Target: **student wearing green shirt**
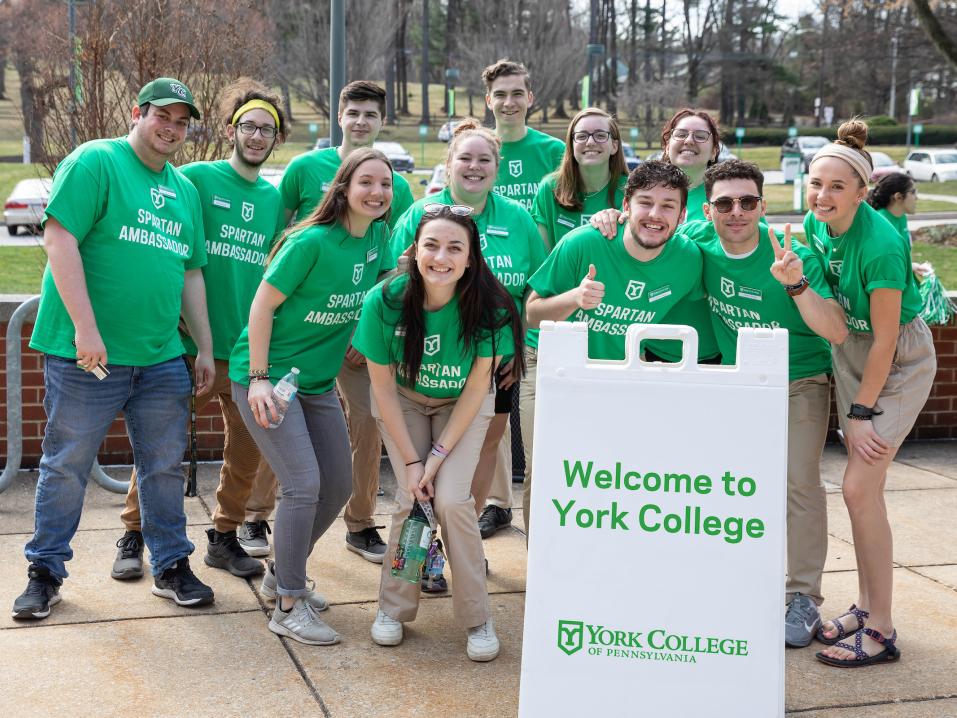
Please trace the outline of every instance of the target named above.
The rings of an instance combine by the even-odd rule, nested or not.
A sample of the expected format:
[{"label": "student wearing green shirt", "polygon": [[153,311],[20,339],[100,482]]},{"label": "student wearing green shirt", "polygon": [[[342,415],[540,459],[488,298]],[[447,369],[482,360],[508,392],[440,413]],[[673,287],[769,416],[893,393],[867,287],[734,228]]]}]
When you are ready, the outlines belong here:
[{"label": "student wearing green shirt", "polygon": [[[448,186],[440,193],[417,201],[396,226],[392,239],[393,255],[398,257],[411,246],[420,219],[431,204],[455,204],[471,207],[479,233],[483,258],[495,276],[513,298],[517,308],[521,307],[527,292],[528,279],[541,264],[546,254],[545,246],[531,216],[520,204],[492,191],[499,165],[500,138],[472,118],[468,118],[457,126],[449,145],[447,159]],[[473,487],[477,506],[484,506],[495,463],[497,449],[505,432],[517,385],[514,378],[512,358],[508,357],[500,371],[496,404],[496,415],[490,424]],[[511,509],[506,516],[511,520]]]},{"label": "student wearing green shirt", "polygon": [[[381,273],[392,268],[386,241],[388,230],[384,220],[392,199],[392,168],[383,153],[366,147],[350,154],[339,169],[329,193],[310,217],[290,230],[275,247],[251,306],[248,325],[239,338],[229,358],[233,397],[252,436],[277,477],[283,492],[275,517],[274,544],[275,562],[268,562],[261,592],[278,600],[268,629],[312,646],[338,643],[339,635],[319,619],[316,612],[328,608],[327,600],[307,587],[306,562],[317,541],[331,525],[352,491],[351,450],[345,420],[334,386],[360,312],[362,299]],[[294,368],[299,368],[299,389],[278,427],[268,426],[279,419],[273,399],[273,385]]]},{"label": "student wearing green shirt", "polygon": [[[227,364],[230,353],[248,319],[249,306],[262,278],[263,266],[274,239],[285,225],[279,194],[273,186],[259,176],[259,168],[284,140],[286,126],[280,98],[258,83],[245,78],[225,88],[221,108],[226,135],[234,148],[228,160],[192,163],[180,169],[198,191],[205,232],[208,262],[203,268],[217,379],[211,391],[196,399],[195,412],[200,412],[214,397],[218,400],[225,426],[225,444],[212,528],[207,530],[208,542],[205,563],[243,578],[263,574],[263,564],[249,556],[238,541],[237,528],[246,518],[246,504],[257,476],[261,456],[231,398]],[[120,580],[142,577],[143,542],[139,498],[134,468],[121,518],[127,530],[117,543],[118,551],[110,576]],[[274,496],[277,487],[272,473],[266,465],[257,477]],[[198,349],[189,336],[183,338],[187,357],[194,358]]]},{"label": "student wearing green shirt", "polygon": [[[705,170],[716,162],[720,148],[719,129],[714,119],[706,111],[684,108],[675,113],[664,125],[661,136],[663,160],[679,168],[688,176],[689,184],[686,215],[683,221],[704,220],[705,195],[703,181]],[[698,332],[698,363],[717,364],[721,362],[718,346],[711,324],[710,311],[705,300],[683,303],[676,308],[665,323],[691,326]],[[659,340],[646,342],[646,359],[671,362],[680,361],[680,343],[672,341]],[[606,237],[613,237],[614,228],[609,226],[607,217],[615,215],[608,213],[601,213],[592,219],[592,225],[602,227]]]},{"label": "student wearing green shirt", "polygon": [[517,202],[530,211],[542,179],[558,168],[566,147],[561,140],[527,126],[527,115],[534,101],[529,72],[522,63],[502,59],[484,69],[482,75],[486,90],[486,104],[495,119],[495,132],[502,142],[500,163],[494,191]]},{"label": "student wearing green shirt", "polygon": [[[496,135],[502,140],[501,157],[494,191],[518,202],[531,212],[537,194],[545,177],[559,168],[566,146],[558,139],[528,126],[527,117],[534,100],[529,72],[523,63],[502,59],[484,69],[482,76],[486,89],[486,103],[494,118]],[[486,500],[479,519],[480,529],[484,539],[511,525],[513,497],[512,492],[512,455],[511,432],[506,430],[507,422],[502,427],[503,435],[493,456],[487,449],[480,462],[477,474],[477,484],[488,487]]]},{"label": "student wearing green shirt", "polygon": [[[474,661],[491,661],[500,653],[489,604],[483,544],[475,519],[472,476],[495,409],[495,368],[504,355],[516,355],[513,374],[521,373],[522,322],[512,297],[495,278],[482,256],[480,234],[467,206],[430,205],[417,226],[407,271],[374,288],[366,297],[353,344],[367,357],[376,416],[397,480],[398,507],[392,518],[388,555],[394,556],[404,521],[415,501],[432,502],[456,583],[452,599],[454,620],[467,631],[467,656]],[[390,561],[382,567],[378,611],[371,629],[372,641],[383,646],[399,645],[403,638],[403,623],[416,619],[420,587],[392,575]]]},{"label": "student wearing green shirt", "polygon": [[841,344],[848,335],[844,314],[824,279],[823,270],[810,250],[791,240],[790,225],[786,226],[782,243],[761,220],[767,207],[762,197],[764,176],[755,164],[732,159],[710,167],[704,175],[706,221],[688,222],[681,228],[685,235],[697,241],[704,259],[703,277],[723,364],[735,364],[739,327],[785,328],[789,334],[789,380],[787,490],[787,565],[785,643],[798,648],[810,644],[820,623],[819,605],[823,602],[821,582],[827,551],[827,501],[820,474],[820,462],[826,437],[830,403],[830,342]]},{"label": "student wearing green shirt", "polygon": [[[571,230],[587,225],[591,215],[610,207],[620,208],[623,204],[627,170],[620,144],[620,131],[614,118],[601,108],[585,108],[573,118],[567,130],[563,160],[558,170],[544,179],[534,201],[532,215],[550,252]],[[529,523],[538,331],[530,329],[526,337],[526,373],[520,388],[520,412],[525,465],[524,491],[522,500],[524,521],[527,535]]]},{"label": "student wearing green shirt", "polygon": [[701,281],[702,255],[695,243],[682,237],[673,237],[684,211],[687,192],[687,177],[674,166],[658,161],[641,163],[629,176],[624,201],[628,219],[611,242],[593,227],[581,227],[565,237],[530,281],[532,289],[526,308],[530,327],[537,328],[542,321],[585,321],[589,327],[589,357],[593,359],[624,360],[626,327],[636,323],[660,324],[678,303],[704,297]]},{"label": "student wearing green shirt", "polygon": [[851,522],[859,577],[859,598],[847,613],[824,623],[816,637],[830,647],[816,654],[822,662],[843,667],[855,667],[898,660],[899,654],[891,611],[893,583],[892,538],[883,495],[887,469],[927,400],[936,371],[935,351],[930,331],[919,315],[921,304],[911,267],[909,251],[894,228],[865,201],[872,164],[866,149],[867,125],[855,119],[839,126],[837,141],[821,149],[811,162],[807,190],[808,213],[804,222],[805,236],[824,267],[825,278],[846,314],[850,334],[844,344],[831,346],[837,398],[837,410],[849,456],[842,487]]},{"label": "student wearing green shirt", "polygon": [[124,413],[140,478],[144,540],[150,551],[155,594],[189,607],[212,603],[213,591],[194,576],[188,562],[194,547],[187,537],[180,463],[185,452],[190,378],[177,328],[182,315],[198,349],[193,368],[197,395],[207,392],[216,380],[202,269],[206,260],[199,200],[195,188],[169,162],[184,143],[191,118],[200,118],[188,87],[174,78],[158,78],[143,86],[131,111],[131,129],[127,137],[89,141],[70,153],[57,168],[43,222],[48,264],[43,281],[40,304],[30,346],[45,354],[44,387],[47,419],[35,506],[35,530],[25,549],[29,580],[26,590],[15,600],[12,613],[15,619],[43,619],[60,600],[59,589],[67,575],[65,564],[73,555],[70,543],[80,521],[87,479],[107,431],[118,413]]},{"label": "student wearing green shirt", "polygon": [[[364,358],[350,346],[337,381],[337,387],[345,402],[352,450],[353,468],[353,491],[344,513],[347,549],[372,562],[382,562],[386,546],[378,532],[374,516],[379,480],[381,442],[375,421],[370,412],[370,386]],[[382,128],[385,114],[386,91],[374,83],[366,81],[355,81],[346,85],[341,92],[338,118],[343,134],[342,146],[308,152],[293,159],[287,168],[279,187],[287,213],[287,219],[293,215],[301,222],[316,207],[331,185],[333,178],[346,157],[358,148],[372,147]],[[414,202],[407,180],[399,173],[393,172],[393,202],[386,220],[390,229]]]}]

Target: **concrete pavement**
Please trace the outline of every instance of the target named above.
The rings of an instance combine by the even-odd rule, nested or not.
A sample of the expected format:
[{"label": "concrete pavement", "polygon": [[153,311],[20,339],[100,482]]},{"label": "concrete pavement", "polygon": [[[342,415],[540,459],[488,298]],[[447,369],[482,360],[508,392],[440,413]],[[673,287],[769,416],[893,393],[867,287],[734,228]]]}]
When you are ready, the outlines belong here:
[{"label": "concrete pavement", "polygon": [[[0,500],[0,657],[0,716],[172,716],[309,715],[342,718],[417,716],[499,717],[517,714],[526,556],[520,508],[514,512],[513,526],[484,542],[491,567],[489,590],[503,652],[490,664],[473,664],[465,655],[465,634],[453,625],[449,597],[425,598],[417,622],[407,625],[405,643],[394,649],[372,645],[368,631],[375,614],[379,568],[346,551],[341,518],[320,542],[309,561],[309,571],[333,605],[323,617],[344,636],[339,647],[311,647],[277,637],[266,629],[269,606],[258,593],[258,581],[248,582],[205,566],[202,561],[218,475],[218,465],[201,465],[198,498],[186,499],[189,534],[198,548],[191,562],[196,573],[216,590],[216,604],[192,611],[151,595],[149,578],[123,584],[108,577],[122,527],[118,518],[123,498],[91,484],[60,604],[46,620],[31,625],[9,619],[9,608],[26,583],[23,547],[31,531],[36,472],[23,472]],[[895,531],[895,614],[903,658],[899,663],[846,672],[822,666],[812,656],[819,647],[786,651],[788,715],[810,718],[936,718],[957,716],[957,462],[957,442],[905,445],[890,472],[887,490],[888,513]],[[827,616],[843,611],[855,598],[857,578],[851,530],[839,491],[844,458],[840,447],[828,447],[823,466],[829,494],[830,544],[824,582]],[[392,501],[379,498],[378,523],[388,524]],[[394,495],[395,481],[386,466],[382,474],[387,496]],[[127,468],[109,469],[115,477],[126,477]]]}]

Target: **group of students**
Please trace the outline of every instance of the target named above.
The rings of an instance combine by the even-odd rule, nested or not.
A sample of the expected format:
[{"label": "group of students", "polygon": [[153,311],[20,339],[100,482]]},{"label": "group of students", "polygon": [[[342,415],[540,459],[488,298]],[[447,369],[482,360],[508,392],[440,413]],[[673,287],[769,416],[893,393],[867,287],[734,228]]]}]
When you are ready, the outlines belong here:
[{"label": "group of students", "polygon": [[[330,605],[306,575],[306,559],[344,506],[349,549],[382,565],[379,606],[370,634],[378,645],[397,645],[417,611],[420,590],[448,590],[443,576],[420,585],[392,576],[391,560],[413,501],[432,501],[455,582],[452,597],[455,619],[467,632],[467,655],[478,662],[495,659],[500,649],[488,600],[482,539],[511,521],[508,418],[518,393],[526,467],[523,516],[529,529],[538,326],[545,320],[587,321],[591,359],[623,359],[626,326],[637,322],[689,324],[699,332],[699,362],[733,364],[739,326],[784,326],[790,333],[786,643],[805,647],[814,637],[830,646],[817,656],[826,663],[854,667],[897,658],[891,612],[890,532],[882,497],[887,468],[927,397],[935,370],[933,343],[921,319],[907,241],[865,201],[870,168],[864,123],[848,122],[810,164],[804,246],[764,225],[763,176],[755,165],[734,160],[717,164],[720,142],[716,122],[704,111],[681,109],[666,124],[661,135],[664,156],[627,173],[616,119],[599,108],[584,108],[570,123],[563,143],[524,125],[534,98],[525,66],[504,59],[485,69],[486,100],[497,122],[494,131],[466,119],[453,132],[446,159],[447,188],[413,203],[407,184],[372,143],[382,126],[385,92],[370,82],[349,83],[340,100],[343,146],[308,152],[291,162],[277,192],[258,176],[258,169],[288,131],[277,97],[255,82],[241,81],[225,96],[224,116],[234,152],[227,161],[187,165],[180,174],[163,165],[184,187],[153,186],[150,195],[157,212],[177,193],[196,195],[193,223],[206,238],[178,256],[189,277],[200,267],[209,294],[209,328],[184,289],[181,306],[192,339],[184,347],[196,380],[196,394],[217,394],[226,424],[224,462],[205,562],[244,577],[263,574],[262,595],[277,600],[268,628],[306,644],[331,645],[341,637],[317,615]],[[139,482],[132,481],[113,577],[141,576],[143,544],[151,548],[155,593],[187,606],[209,604],[214,594],[189,571],[183,516],[179,549],[170,552],[157,537],[158,480],[131,428]],[[843,490],[853,526],[860,578],[860,599],[843,615],[823,624],[818,609],[826,547],[826,506],[819,465],[826,433],[832,372],[849,456]],[[58,599],[72,534],[59,537],[58,551],[40,550],[54,485],[46,439],[37,496],[37,533],[27,547],[31,583],[13,607],[16,618],[42,618]],[[139,101],[130,138],[113,141],[167,155],[195,109],[191,102],[176,116],[176,88],[169,102],[144,112]],[[388,541],[380,539],[373,518],[382,440],[400,486]],[[32,344],[48,354],[48,398],[51,361],[76,362],[81,373],[107,358],[77,330],[75,352],[42,342],[43,305]],[[55,176],[46,229],[70,224],[65,197],[70,168],[100,148],[84,145],[64,161]],[[299,372],[299,392],[279,425],[272,387],[295,366]],[[277,479],[281,494],[273,527],[274,560],[264,565],[249,555],[268,555],[268,499],[250,507],[250,496],[274,494]],[[42,301],[53,303],[67,290],[53,254]],[[644,348],[647,361],[678,361],[680,348],[661,340]],[[159,132],[143,138],[144,122],[159,109],[167,113]],[[906,209],[910,191],[902,186],[887,195]],[[170,235],[166,220],[148,219]],[[90,242],[71,230],[81,250]]]}]

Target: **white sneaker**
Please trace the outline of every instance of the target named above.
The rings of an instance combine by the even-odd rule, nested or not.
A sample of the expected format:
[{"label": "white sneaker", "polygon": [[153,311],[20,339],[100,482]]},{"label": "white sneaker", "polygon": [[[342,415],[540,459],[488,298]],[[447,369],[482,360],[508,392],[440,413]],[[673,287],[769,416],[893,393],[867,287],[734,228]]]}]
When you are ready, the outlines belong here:
[{"label": "white sneaker", "polygon": [[374,643],[383,646],[392,646],[399,645],[403,639],[403,627],[402,623],[390,617],[381,610],[378,610],[375,620],[371,628],[371,636]]},{"label": "white sneaker", "polygon": [[491,661],[498,656],[500,649],[500,644],[494,628],[493,620],[491,616],[484,624],[468,629],[467,654],[471,660],[479,662]]},{"label": "white sneaker", "polygon": [[322,621],[310,604],[301,599],[297,599],[291,609],[287,612],[280,611],[278,602],[268,625],[269,630],[279,635],[286,636],[302,643],[310,645],[332,645],[339,642],[340,636],[336,631]]},{"label": "white sneaker", "polygon": [[[260,594],[266,599],[270,601],[275,601],[278,595],[277,582],[273,560],[266,560],[266,570],[260,588]],[[327,599],[323,595],[318,593],[314,590],[315,582],[307,577],[307,586],[310,590],[302,598],[314,609],[318,611],[325,611],[330,607]]]}]

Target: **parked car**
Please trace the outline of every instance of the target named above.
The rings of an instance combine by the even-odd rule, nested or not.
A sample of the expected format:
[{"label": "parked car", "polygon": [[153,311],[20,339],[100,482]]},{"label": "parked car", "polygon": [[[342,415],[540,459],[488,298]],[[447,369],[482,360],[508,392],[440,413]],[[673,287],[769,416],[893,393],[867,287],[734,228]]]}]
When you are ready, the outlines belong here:
[{"label": "parked car", "polygon": [[452,120],[443,124],[438,131],[437,136],[440,141],[445,142],[449,142],[455,129],[461,122],[461,120]]},{"label": "parked car", "polygon": [[952,180],[957,180],[957,150],[932,150],[914,150],[906,158],[903,165],[905,171],[915,180],[937,182]]},{"label": "parked car", "polygon": [[870,182],[876,182],[886,175],[898,172],[904,172],[903,168],[896,163],[891,157],[884,153],[875,151],[870,152],[873,163],[874,169],[870,177]]},{"label": "parked car", "polygon": [[433,169],[431,176],[428,180],[422,179],[420,184],[425,186],[425,195],[427,196],[441,192],[446,187],[445,164],[437,164]]},{"label": "parked car", "polygon": [[329,136],[319,137],[316,142],[313,149],[318,150],[327,148],[331,146],[331,142]]},{"label": "parked car", "polygon": [[10,236],[16,236],[20,228],[25,228],[29,234],[40,234],[40,224],[49,199],[52,184],[52,180],[47,178],[32,178],[18,182],[5,202],[4,211],[4,221]]},{"label": "parked car", "polygon": [[623,142],[621,145],[624,156],[626,166],[629,173],[642,162],[641,160],[637,155],[631,145]]},{"label": "parked car", "polygon": [[780,161],[783,162],[786,153],[791,154],[796,153],[800,153],[803,159],[803,170],[806,174],[809,170],[810,162],[819,150],[829,143],[828,138],[821,136],[809,136],[800,136],[790,137],[782,144],[780,155]]},{"label": "parked car", "polygon": [[410,153],[408,153],[402,145],[397,142],[374,142],[373,147],[386,155],[392,164],[394,171],[410,173],[414,171],[414,160]]}]

